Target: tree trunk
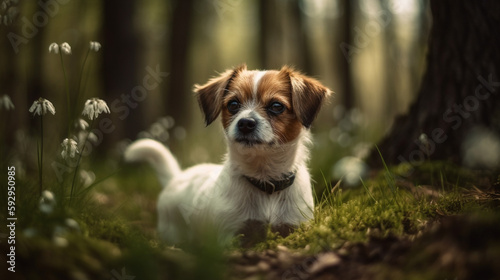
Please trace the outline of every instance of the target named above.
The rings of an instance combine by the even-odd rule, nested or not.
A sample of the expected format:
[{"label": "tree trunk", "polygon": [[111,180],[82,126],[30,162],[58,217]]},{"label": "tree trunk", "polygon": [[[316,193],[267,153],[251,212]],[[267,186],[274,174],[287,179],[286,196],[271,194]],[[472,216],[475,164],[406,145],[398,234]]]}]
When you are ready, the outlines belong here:
[{"label": "tree trunk", "polygon": [[[343,52],[339,52],[337,47],[334,49],[336,54],[342,54],[342,55],[339,61],[341,65],[339,66],[340,70],[338,74],[340,75],[341,86],[342,104],[346,110],[346,112],[350,110],[354,107],[355,103],[355,99],[352,81],[351,66],[351,61],[344,57]],[[341,42],[353,42],[352,22],[354,13],[353,5],[357,5],[359,1],[345,0],[342,2],[344,10],[344,13],[342,17],[342,21],[343,21],[341,30],[342,34]]]},{"label": "tree trunk", "polygon": [[280,42],[279,40],[273,39],[280,35],[279,25],[276,21],[276,2],[268,0],[259,0],[259,17],[260,21],[259,34],[259,44],[258,48],[260,61],[260,69],[268,69],[273,67],[273,55],[271,52],[273,48],[277,48],[281,49],[281,45],[277,46]]},{"label": "tree trunk", "polygon": [[[138,72],[142,74],[144,68],[139,67],[139,36],[135,30],[134,20],[134,16],[136,9],[136,1],[107,0],[103,2],[103,6],[102,53],[103,51],[102,67],[104,90],[108,104],[113,112],[117,112],[109,116],[116,125],[117,131],[111,134],[106,135],[105,139],[108,144],[111,144],[110,138],[114,135],[117,137],[126,137],[134,139],[139,131],[145,128],[143,113],[144,109],[139,102],[136,102],[131,96],[132,89],[138,85],[142,85],[142,80],[138,80]],[[126,122],[126,125],[119,125]]]},{"label": "tree trunk", "polygon": [[307,74],[312,75],[316,74],[314,72],[311,53],[311,49],[309,45],[310,41],[311,41],[307,29],[305,15],[301,9],[300,4],[304,1],[298,0],[287,2],[287,5],[290,5],[291,12],[290,12],[288,24],[288,28],[287,32],[293,35],[291,37],[292,42],[289,42],[290,45],[294,47],[292,54],[295,56],[288,59],[292,59],[296,61],[296,65],[298,69]]},{"label": "tree trunk", "polygon": [[191,29],[193,9],[193,0],[178,0],[172,1],[173,9],[169,45],[170,45],[170,55],[168,56],[170,67],[168,80],[169,82],[166,101],[167,114],[173,117],[178,125],[186,126],[190,123],[189,114],[185,113],[190,110],[189,105],[192,100],[192,91],[187,80],[187,74],[189,63],[188,59],[191,36]]},{"label": "tree trunk", "polygon": [[[389,134],[378,144],[385,162],[393,164],[408,162],[414,166],[422,163],[425,159],[442,160],[450,160],[461,164],[463,157],[461,150],[465,137],[476,127],[481,127],[491,131],[500,131],[499,97],[500,87],[499,71],[500,63],[500,38],[497,34],[500,23],[500,2],[493,0],[481,1],[453,0],[431,0],[431,6],[433,22],[428,49],[427,67],[418,96],[408,114],[397,118]],[[376,150],[369,157],[369,163],[380,166],[381,160]]]}]

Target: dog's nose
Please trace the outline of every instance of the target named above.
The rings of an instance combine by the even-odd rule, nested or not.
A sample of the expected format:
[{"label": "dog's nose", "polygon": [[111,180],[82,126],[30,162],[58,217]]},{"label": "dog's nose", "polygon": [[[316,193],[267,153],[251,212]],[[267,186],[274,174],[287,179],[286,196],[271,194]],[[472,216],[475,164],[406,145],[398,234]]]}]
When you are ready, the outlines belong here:
[{"label": "dog's nose", "polygon": [[250,133],[255,130],[257,123],[255,119],[251,118],[243,118],[238,121],[238,128],[241,133],[246,134]]}]

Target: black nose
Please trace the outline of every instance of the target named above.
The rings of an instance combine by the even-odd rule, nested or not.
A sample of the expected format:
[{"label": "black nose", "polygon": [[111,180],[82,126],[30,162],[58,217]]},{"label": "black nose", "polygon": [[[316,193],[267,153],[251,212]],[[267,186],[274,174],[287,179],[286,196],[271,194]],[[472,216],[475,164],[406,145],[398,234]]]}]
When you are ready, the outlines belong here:
[{"label": "black nose", "polygon": [[257,123],[254,118],[243,118],[238,121],[238,130],[244,134],[246,134],[250,133],[255,130]]}]

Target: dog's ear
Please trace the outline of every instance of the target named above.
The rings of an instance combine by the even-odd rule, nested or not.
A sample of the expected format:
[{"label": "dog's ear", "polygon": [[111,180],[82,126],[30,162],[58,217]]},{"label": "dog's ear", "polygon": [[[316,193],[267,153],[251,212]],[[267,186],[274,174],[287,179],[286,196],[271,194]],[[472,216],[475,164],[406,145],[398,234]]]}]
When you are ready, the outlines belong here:
[{"label": "dog's ear", "polygon": [[304,127],[309,128],[316,117],[325,98],[331,95],[332,92],[318,81],[312,78],[308,77],[293,69],[287,66],[283,66],[280,71],[280,74],[286,76],[290,82],[292,94],[292,105],[295,113]]},{"label": "dog's ear", "polygon": [[202,111],[205,117],[205,122],[207,126],[213,122],[217,118],[221,111],[222,107],[223,98],[232,80],[242,71],[246,70],[247,66],[243,64],[233,69],[227,70],[220,75],[209,80],[206,84],[202,85],[194,85],[194,91],[197,95],[198,101]]}]

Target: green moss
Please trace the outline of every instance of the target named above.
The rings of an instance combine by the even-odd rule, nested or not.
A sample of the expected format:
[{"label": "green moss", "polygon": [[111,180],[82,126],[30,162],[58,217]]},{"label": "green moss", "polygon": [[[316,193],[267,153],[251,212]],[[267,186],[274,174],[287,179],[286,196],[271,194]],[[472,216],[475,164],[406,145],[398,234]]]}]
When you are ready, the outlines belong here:
[{"label": "green moss", "polygon": [[[160,189],[153,174],[145,179],[144,172],[151,172],[146,167],[136,170],[122,170],[121,176],[112,177],[95,187],[85,196],[71,206],[61,205],[51,214],[43,214],[38,209],[38,197],[36,192],[22,192],[18,197],[20,205],[25,205],[19,212],[18,219],[24,221],[17,231],[22,232],[27,228],[34,228],[38,231],[36,237],[28,238],[21,233],[19,239],[25,245],[20,253],[21,263],[27,265],[38,263],[35,271],[44,272],[44,279],[69,279],[78,278],[74,274],[84,274],[90,279],[112,279],[111,271],[115,270],[121,275],[121,268],[126,268],[127,273],[142,279],[154,279],[159,275],[168,275],[174,279],[221,279],[225,272],[225,252],[211,242],[199,242],[182,251],[166,247],[156,238],[156,200]],[[476,199],[471,193],[470,182],[479,181],[477,173],[439,162],[422,164],[411,176],[404,177],[409,167],[402,165],[385,169],[373,178],[362,183],[359,188],[343,188],[341,184],[334,186],[327,184],[324,190],[316,200],[315,217],[313,221],[302,225],[293,233],[285,238],[269,231],[267,240],[257,245],[253,250],[275,249],[280,244],[304,254],[311,254],[341,248],[347,243],[367,243],[373,238],[383,238],[393,236],[400,238],[411,238],[422,233],[429,222],[450,216],[472,213],[494,213],[498,206]],[[438,275],[452,279],[450,271],[438,272],[422,268],[437,257],[424,252],[428,245],[421,243],[422,251],[413,251],[399,270],[381,266],[371,268],[379,275],[386,275],[394,280],[403,275],[409,279],[428,279]],[[68,241],[68,247],[58,247],[52,240],[54,229],[63,224],[66,218],[76,219],[80,226],[80,232],[71,232],[64,236]],[[496,256],[500,246],[496,243],[483,250],[489,256]],[[96,202],[92,197],[97,193],[107,196],[106,202]],[[36,184],[20,180],[19,185],[25,184],[27,189],[34,188]],[[26,275],[28,279],[41,279],[34,274]]]},{"label": "green moss", "polygon": [[[410,182],[412,188],[406,188],[398,174],[407,167],[399,166],[382,171],[375,179],[364,182],[364,187],[355,189],[349,188],[343,189],[338,186],[334,187],[328,186],[318,201],[315,211],[315,220],[303,226],[286,238],[271,235],[267,242],[256,247],[260,249],[274,248],[280,244],[295,249],[308,248],[309,254],[337,248],[346,242],[366,242],[372,237],[401,236],[408,236],[413,235],[424,229],[426,223],[441,217],[476,211],[484,211],[484,205],[476,201],[466,194],[466,188],[455,184],[459,181],[474,180],[473,173],[461,168],[455,171],[454,166],[449,167],[439,161],[435,166],[425,165],[421,174],[438,174],[436,170],[441,170],[443,181],[439,182],[424,189],[416,187]],[[441,184],[452,186],[443,190]]]}]

